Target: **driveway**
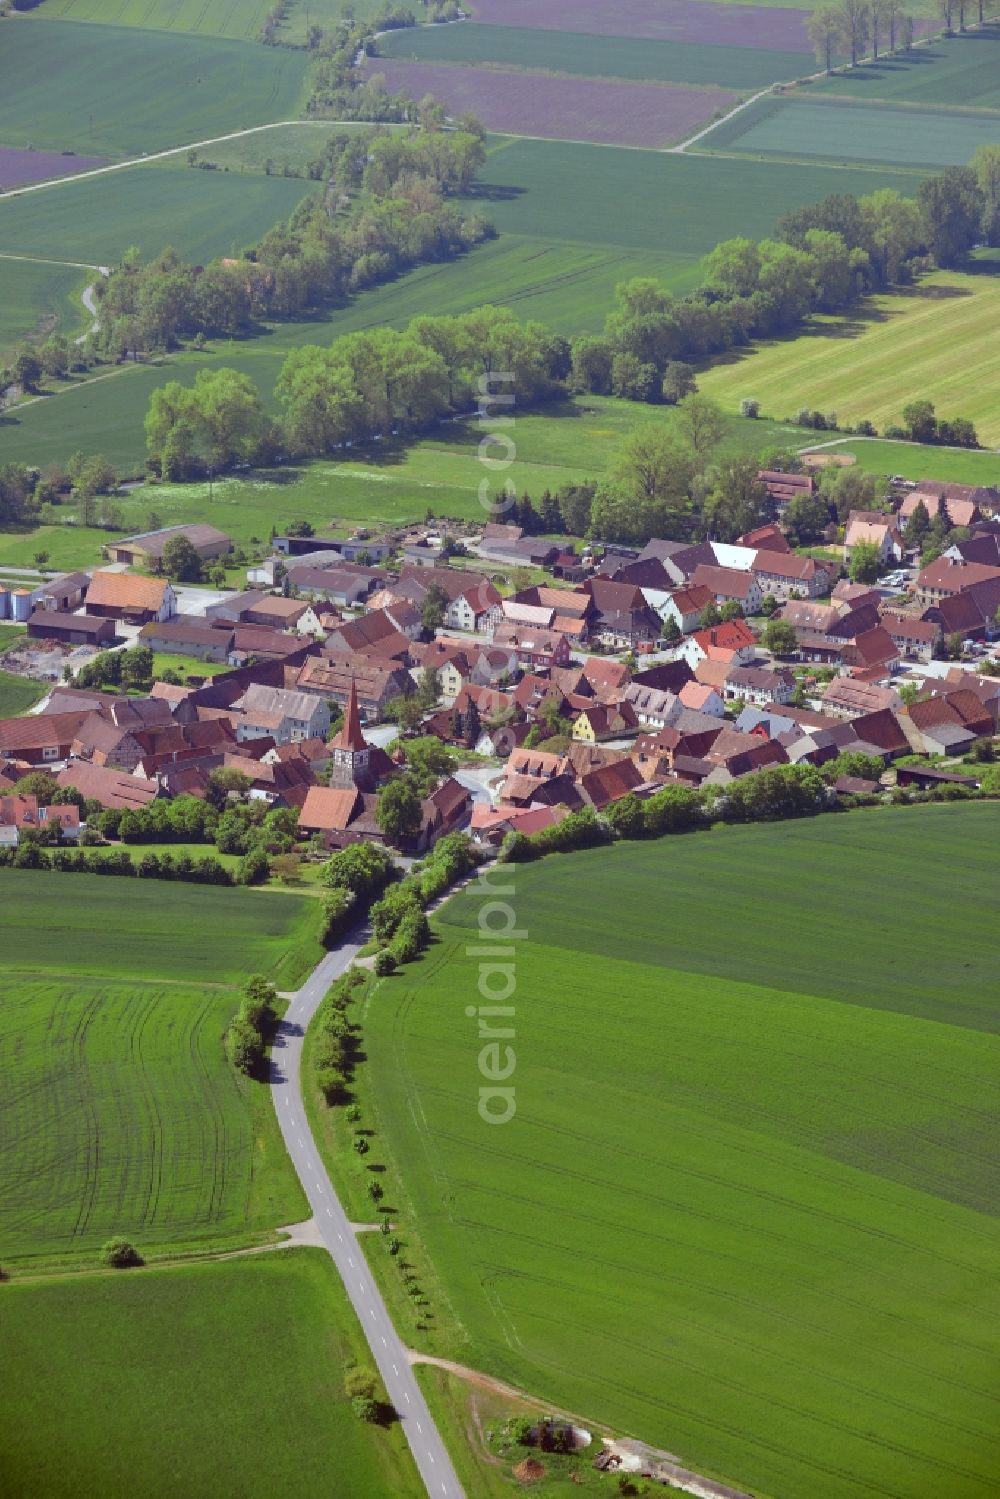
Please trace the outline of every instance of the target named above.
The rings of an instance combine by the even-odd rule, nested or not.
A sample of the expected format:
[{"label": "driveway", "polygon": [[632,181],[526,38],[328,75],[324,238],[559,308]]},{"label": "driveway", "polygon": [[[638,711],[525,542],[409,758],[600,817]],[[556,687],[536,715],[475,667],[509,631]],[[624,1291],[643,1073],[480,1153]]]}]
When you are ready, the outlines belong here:
[{"label": "driveway", "polygon": [[336,1194],[309,1129],[301,1096],[300,1067],[305,1032],[330,985],[354,960],[368,934],[366,930],[326,955],[293,997],[272,1050],[270,1081],[273,1101],[285,1143],[311,1207],[322,1241],[333,1259],[364,1332],[390,1400],[397,1413],[428,1494],[436,1499],[463,1499],[463,1491],[409,1363],[407,1352],[395,1329],[348,1218]]},{"label": "driveway", "polygon": [[395,724],[379,724],[363,730],[363,736],[368,744],[385,750],[399,735],[399,727]]},{"label": "driveway", "polygon": [[495,785],[504,775],[504,769],[493,766],[462,768],[455,772],[455,779],[472,794],[474,802],[492,803],[491,787],[495,789]]},{"label": "driveway", "polygon": [[218,589],[174,583],[173,587],[177,599],[178,613],[190,616],[203,616],[206,608],[219,603],[224,600],[235,596],[236,591],[232,589]]}]

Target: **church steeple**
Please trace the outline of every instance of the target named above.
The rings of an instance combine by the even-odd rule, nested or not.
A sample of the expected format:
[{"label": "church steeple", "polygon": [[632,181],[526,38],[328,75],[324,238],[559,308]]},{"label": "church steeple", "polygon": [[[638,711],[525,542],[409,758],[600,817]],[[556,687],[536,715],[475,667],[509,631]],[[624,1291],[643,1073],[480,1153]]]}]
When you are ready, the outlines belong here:
[{"label": "church steeple", "polygon": [[342,726],[329,745],[332,751],[333,767],[331,782],[345,780],[356,784],[367,776],[370,754],[370,749],[363,735],[357,697],[355,680],[352,676]]},{"label": "church steeple", "polygon": [[355,753],[366,752],[368,747],[362,732],[360,717],[357,700],[355,680],[352,676],[342,727],[332,742],[332,748],[336,749],[349,750]]}]

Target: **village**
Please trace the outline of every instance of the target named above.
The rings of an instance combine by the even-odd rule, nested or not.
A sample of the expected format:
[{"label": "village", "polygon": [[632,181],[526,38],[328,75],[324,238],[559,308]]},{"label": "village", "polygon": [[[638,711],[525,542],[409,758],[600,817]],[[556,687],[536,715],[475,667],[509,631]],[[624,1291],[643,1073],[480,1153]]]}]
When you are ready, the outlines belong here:
[{"label": "village", "polygon": [[[626,797],[647,798],[665,786],[715,787],[771,766],[839,762],[853,768],[832,783],[841,797],[877,796],[893,786],[978,788],[1000,715],[1000,492],[952,484],[898,484],[891,511],[851,511],[841,545],[808,556],[794,551],[781,525],[782,511],[813,482],[810,476],[763,472],[776,519],[732,543],[651,540],[641,550],[607,545],[575,550],[494,521],[456,544],[438,522],[384,537],[276,536],[239,593],[172,583],[164,573],[163,554],[178,537],[206,565],[233,549],[227,535],[209,525],[174,526],[108,543],[106,565],[14,589],[0,581],[0,616],[27,626],[13,669],[52,676],[51,690],[34,712],[0,721],[0,838],[10,846],[30,830],[73,840],[101,810],[135,813],[158,799],[207,796],[213,787],[290,812],[298,849],[318,857],[364,840],[424,853],[444,834],[466,829],[478,843],[497,848],[509,833],[534,834],[587,807],[599,815]],[[903,534],[919,507],[957,539],[923,568]],[[438,742],[441,755],[422,754],[417,778],[405,746]],[[99,673],[114,655],[139,666],[137,676]],[[150,664],[176,658],[189,662],[188,676]],[[42,787],[19,784],[38,769],[52,773]],[[857,580],[859,549],[865,549],[866,581]],[[46,800],[45,786],[77,794]]]}]

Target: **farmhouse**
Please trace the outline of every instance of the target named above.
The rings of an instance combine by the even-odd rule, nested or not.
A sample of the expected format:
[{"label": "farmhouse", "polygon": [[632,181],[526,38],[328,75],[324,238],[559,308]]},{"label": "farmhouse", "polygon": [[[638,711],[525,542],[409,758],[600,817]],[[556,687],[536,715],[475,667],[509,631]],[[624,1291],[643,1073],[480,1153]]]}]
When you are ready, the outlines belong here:
[{"label": "farmhouse", "polygon": [[14,829],[19,833],[26,830],[41,830],[57,826],[63,835],[76,836],[80,826],[80,811],[75,804],[40,805],[38,797],[32,794],[17,794],[8,796],[0,796],[0,828]]},{"label": "farmhouse", "polygon": [[682,710],[686,709],[713,717],[721,718],[725,716],[725,703],[723,697],[714,685],[698,680],[684,684],[678,696],[678,702]]},{"label": "farmhouse", "polygon": [[759,580],[750,572],[724,566],[701,564],[696,568],[691,581],[694,588],[707,588],[717,605],[737,601],[745,614],[755,614],[759,612],[763,597]]},{"label": "farmhouse", "polygon": [[698,628],[703,610],[715,601],[712,591],[705,585],[692,585],[675,589],[668,593],[651,595],[651,590],[644,590],[649,601],[659,614],[664,626],[672,618],[683,634],[689,634]]},{"label": "farmhouse", "polygon": [[751,666],[737,666],[728,672],[724,690],[726,700],[761,705],[771,703],[783,704],[790,701],[795,692],[795,682],[791,672],[785,669],[775,670]]},{"label": "farmhouse", "polygon": [[200,560],[209,561],[233,551],[233,544],[229,536],[212,526],[203,523],[168,527],[119,539],[105,544],[104,550],[111,561],[155,569],[161,566],[165,548],[172,539],[182,536],[191,543]]},{"label": "farmhouse", "polygon": [[387,610],[374,610],[356,619],[349,619],[335,627],[327,636],[326,644],[327,650],[362,655],[375,651],[383,657],[397,659],[404,664],[409,664],[410,638],[398,629]]},{"label": "farmhouse", "polygon": [[92,761],[100,766],[116,766],[131,772],[136,768],[142,755],[143,743],[140,736],[149,729],[165,729],[174,725],[169,704],[161,699],[151,697],[146,699],[121,698],[102,705],[83,722],[73,740],[71,751],[74,758]]},{"label": "farmhouse", "polygon": [[807,598],[815,598],[828,591],[836,566],[818,559],[768,550],[758,552],[753,567],[753,574],[763,594],[778,599],[787,599],[794,594]]},{"label": "farmhouse", "polygon": [[0,760],[18,761],[30,766],[50,764],[68,758],[73,741],[81,725],[91,713],[89,707],[81,710],[60,713],[34,714],[0,720]]},{"label": "farmhouse", "polygon": [[882,614],[882,624],[896,647],[906,658],[929,662],[942,635],[940,626],[927,619],[916,619],[888,612]]},{"label": "farmhouse", "polygon": [[926,609],[943,599],[965,591],[977,584],[1000,578],[1000,566],[969,562],[960,557],[946,553],[922,569],[916,580],[916,592],[919,603]]},{"label": "farmhouse", "polygon": [[580,712],[574,723],[572,733],[574,739],[586,743],[594,744],[607,740],[625,737],[636,732],[637,718],[628,702],[623,702],[619,707],[613,707],[597,704]]},{"label": "farmhouse", "polygon": [[690,667],[695,668],[701,660],[711,660],[720,661],[728,665],[740,665],[749,663],[753,656],[757,645],[756,637],[748,624],[743,620],[733,620],[697,632],[686,640],[683,647],[684,658]]},{"label": "farmhouse", "polygon": [[647,687],[640,682],[632,682],[625,692],[625,699],[636,717],[636,721],[649,729],[664,729],[671,721],[678,705],[678,696],[665,688]]},{"label": "farmhouse", "polygon": [[139,810],[155,799],[159,790],[157,782],[117,769],[74,759],[55,776],[60,788],[73,787],[88,800],[99,801],[103,807],[125,810]]},{"label": "farmhouse", "polygon": [[233,706],[240,715],[236,723],[237,743],[269,736],[278,745],[318,737],[325,738],[330,726],[330,713],[326,701],[310,693],[252,684]]},{"label": "farmhouse", "polygon": [[815,482],[811,474],[796,474],[777,471],[759,470],[758,477],[765,485],[768,497],[780,517],[793,499],[803,496],[811,496],[815,490]]},{"label": "farmhouse", "polygon": [[424,852],[440,838],[463,827],[469,821],[473,803],[471,793],[453,777],[448,777],[421,802],[421,827],[417,840],[417,852]]},{"label": "farmhouse", "polygon": [[768,524],[759,527],[737,538],[737,544],[755,551],[764,551],[791,554],[793,550],[785,535],[777,525]]},{"label": "farmhouse", "polygon": [[293,634],[266,626],[250,624],[237,624],[231,632],[231,641],[226,659],[231,665],[241,666],[251,659],[258,661],[281,659],[291,656],[302,648],[301,638]]},{"label": "farmhouse", "polygon": [[570,656],[569,645],[565,635],[548,630],[503,623],[497,629],[494,636],[494,644],[497,648],[510,651],[515,655],[518,665],[527,669],[546,671],[552,668],[568,664]]},{"label": "farmhouse", "polygon": [[294,565],[288,569],[287,579],[301,594],[309,597],[326,600],[342,608],[358,606],[365,600],[381,576],[376,570],[358,567],[315,567],[303,565]]},{"label": "farmhouse", "polygon": [[849,719],[887,709],[894,710],[900,706],[900,697],[894,689],[870,682],[844,677],[837,677],[828,684],[822,695],[823,711],[837,718]]},{"label": "farmhouse", "polygon": [[154,651],[183,654],[205,662],[225,662],[232,646],[233,632],[202,620],[180,616],[175,616],[166,620],[149,622],[139,631],[138,642]]},{"label": "farmhouse", "polygon": [[480,631],[486,629],[491,619],[495,618],[501,601],[499,592],[493,584],[484,578],[472,582],[452,598],[445,613],[445,624],[450,627],[472,631]]},{"label": "farmhouse", "polygon": [[932,522],[940,513],[950,529],[969,527],[981,518],[980,504],[991,510],[996,502],[996,491],[969,486],[937,483],[937,481],[922,481],[906,495],[897,513],[898,522],[902,527],[922,504]]},{"label": "farmhouse", "polygon": [[880,625],[873,629],[860,633],[852,640],[845,643],[841,652],[841,659],[845,665],[868,672],[875,671],[887,676],[893,667],[899,664],[900,654],[889,633]]},{"label": "farmhouse", "polygon": [[360,713],[364,719],[377,719],[383,717],[389,701],[412,688],[412,684],[405,670],[390,664],[382,665],[345,656],[340,658],[312,657],[297,670],[294,685],[299,690],[314,693],[333,699],[340,705],[346,705],[353,684],[357,694]]},{"label": "farmhouse", "polygon": [[845,558],[849,561],[858,545],[872,545],[876,548],[880,567],[886,567],[890,561],[898,561],[903,555],[904,548],[900,533],[894,520],[877,512],[851,511],[848,518],[845,535]]},{"label": "farmhouse", "polygon": [[93,574],[88,592],[87,607],[90,614],[135,624],[145,624],[151,621],[161,622],[172,618],[177,612],[176,596],[170,583],[164,579],[145,577],[126,572],[98,570]]}]

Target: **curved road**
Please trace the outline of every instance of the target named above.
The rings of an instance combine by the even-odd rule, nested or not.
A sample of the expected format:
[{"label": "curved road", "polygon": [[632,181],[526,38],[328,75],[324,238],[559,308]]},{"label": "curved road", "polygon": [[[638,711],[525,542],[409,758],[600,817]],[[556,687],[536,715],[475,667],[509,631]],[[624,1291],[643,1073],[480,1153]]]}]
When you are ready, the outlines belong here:
[{"label": "curved road", "polygon": [[340,1274],[371,1349],[390,1400],[399,1415],[402,1426],[428,1494],[435,1499],[464,1499],[463,1491],[409,1363],[406,1349],[398,1336],[346,1214],[334,1190],[312,1136],[304,1111],[300,1083],[300,1064],[305,1031],[330,985],[356,957],[362,941],[349,941],[327,954],[293,997],[272,1049],[270,1083],[278,1120],[289,1153],[306,1194],[322,1238]]}]

